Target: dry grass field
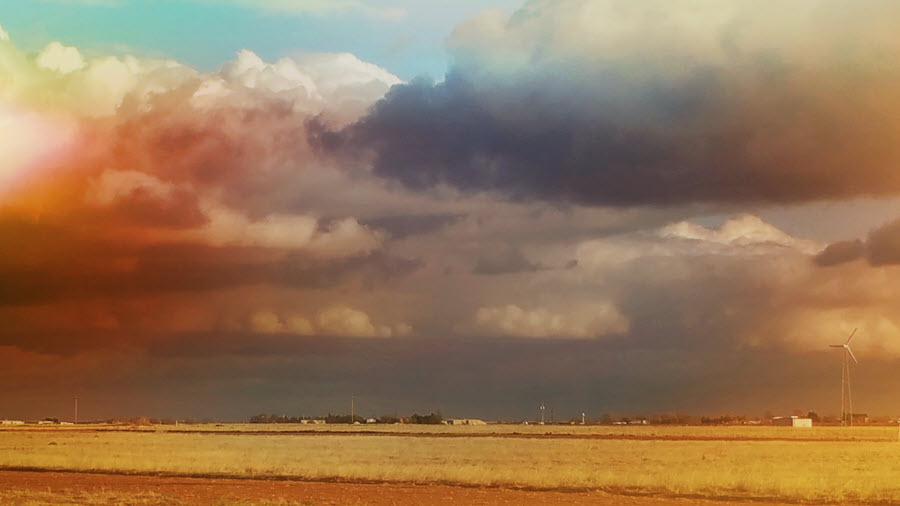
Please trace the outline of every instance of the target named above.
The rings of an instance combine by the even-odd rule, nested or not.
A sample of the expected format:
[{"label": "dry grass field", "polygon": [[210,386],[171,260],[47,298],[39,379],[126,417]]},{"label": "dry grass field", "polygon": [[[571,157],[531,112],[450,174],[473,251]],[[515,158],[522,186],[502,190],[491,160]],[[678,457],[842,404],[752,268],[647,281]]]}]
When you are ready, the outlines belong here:
[{"label": "dry grass field", "polygon": [[842,503],[900,503],[900,445],[895,427],[875,427],[794,429],[778,427],[583,427],[490,425],[473,427],[244,425],[226,425],[128,428],[101,426],[11,428],[0,430],[0,467],[182,476],[229,477],[360,482],[430,483],[493,487],[566,490],[599,490],[610,493],[718,499]]}]

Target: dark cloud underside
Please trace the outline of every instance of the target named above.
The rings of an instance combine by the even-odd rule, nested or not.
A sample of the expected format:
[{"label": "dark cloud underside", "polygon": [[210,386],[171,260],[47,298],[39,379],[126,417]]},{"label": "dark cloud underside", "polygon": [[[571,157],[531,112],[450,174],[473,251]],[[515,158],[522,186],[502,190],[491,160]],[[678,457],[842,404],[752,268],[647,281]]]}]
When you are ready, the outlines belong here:
[{"label": "dark cloud underside", "polygon": [[[797,32],[771,35],[769,24],[735,9],[728,21],[700,31],[696,37],[718,37],[718,47],[693,46],[676,23],[647,26],[641,19],[641,5],[622,10],[621,19],[579,22],[578,15],[606,2],[535,2],[493,31],[475,28],[454,36],[456,63],[441,83],[420,79],[395,87],[360,121],[341,131],[314,135],[314,141],[336,152],[367,157],[374,173],[418,190],[446,184],[467,192],[489,191],[515,199],[538,199],[594,205],[667,205],[697,202],[732,203],[791,203],[900,192],[896,135],[900,128],[895,112],[900,93],[895,85],[900,74],[889,55],[898,55],[898,48],[874,32],[859,32],[855,43],[840,39],[823,49],[802,47],[814,30],[828,30],[842,4],[783,14],[798,25]],[[873,2],[860,16],[871,22],[896,13],[891,5]],[[619,45],[577,48],[566,46],[566,38],[578,35],[586,41],[611,39]],[[635,39],[615,40],[613,22],[622,22],[621,32]],[[729,10],[711,3],[703,4],[709,11]],[[850,65],[847,58],[860,52],[858,63]]]}]

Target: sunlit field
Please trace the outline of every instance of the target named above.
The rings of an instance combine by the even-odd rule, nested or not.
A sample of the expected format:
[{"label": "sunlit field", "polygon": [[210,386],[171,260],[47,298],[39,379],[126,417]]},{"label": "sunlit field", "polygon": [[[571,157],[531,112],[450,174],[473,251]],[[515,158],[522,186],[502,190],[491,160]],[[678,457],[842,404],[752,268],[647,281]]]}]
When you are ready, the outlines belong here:
[{"label": "sunlit field", "polygon": [[33,468],[81,471],[318,480],[417,482],[544,489],[598,489],[610,492],[722,498],[745,498],[837,502],[900,502],[900,449],[896,427],[875,427],[795,429],[784,427],[597,427],[492,425],[468,427],[390,425],[386,426],[239,425],[170,426],[127,429],[100,426],[94,427],[11,428],[0,431],[0,466],[7,468]]}]

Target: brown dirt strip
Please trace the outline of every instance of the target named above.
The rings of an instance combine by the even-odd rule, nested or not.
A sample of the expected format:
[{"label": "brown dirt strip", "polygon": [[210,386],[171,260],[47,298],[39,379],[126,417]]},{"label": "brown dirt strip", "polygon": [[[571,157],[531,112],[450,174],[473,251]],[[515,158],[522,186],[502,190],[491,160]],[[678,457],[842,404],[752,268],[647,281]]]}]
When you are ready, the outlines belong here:
[{"label": "brown dirt strip", "polygon": [[201,478],[125,475],[92,473],[16,471],[0,471],[0,491],[32,491],[45,498],[48,504],[70,500],[73,494],[92,493],[121,493],[123,503],[127,503],[127,494],[156,494],[164,504],[181,504],[288,503],[311,505],[372,505],[429,504],[494,505],[538,504],[543,505],[596,505],[657,506],[669,504],[676,506],[721,506],[725,504],[754,505],[766,504],[785,505],[790,503],[745,500],[730,498],[712,499],[655,495],[618,494],[601,491],[541,491],[498,488],[466,487],[438,484],[380,483],[348,483],[215,478]]},{"label": "brown dirt strip", "polygon": [[[158,431],[151,429],[67,429],[59,433],[113,433],[118,432],[142,434],[177,434],[222,435],[238,436],[243,435],[266,436],[356,436],[420,438],[478,438],[543,439],[605,440],[668,441],[790,442],[845,442],[849,443],[870,442],[893,442],[896,438],[828,438],[729,436],[702,436],[680,435],[674,436],[646,434],[582,434],[560,433],[463,433],[372,431],[353,431],[331,430],[327,431],[307,430],[287,430],[283,431],[271,430],[166,430]],[[49,433],[48,429],[16,429],[15,432]]]}]

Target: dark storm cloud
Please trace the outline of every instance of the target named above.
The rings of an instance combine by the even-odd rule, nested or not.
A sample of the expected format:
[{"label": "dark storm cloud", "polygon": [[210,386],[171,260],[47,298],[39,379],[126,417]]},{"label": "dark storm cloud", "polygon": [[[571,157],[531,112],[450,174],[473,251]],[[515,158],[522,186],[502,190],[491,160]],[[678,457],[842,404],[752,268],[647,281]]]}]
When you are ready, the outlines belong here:
[{"label": "dark storm cloud", "polygon": [[[870,9],[839,28],[861,38],[857,45],[844,47],[841,43],[809,48],[802,44],[818,30],[828,30],[844,3],[786,10],[778,15],[797,23],[797,31],[773,36],[769,17],[740,11],[748,3],[700,3],[705,10],[725,12],[728,21],[702,29],[696,38],[718,40],[707,47],[686,39],[678,22],[654,24],[658,12],[643,4],[615,10],[615,19],[594,18],[609,2],[537,2],[530,2],[519,14],[502,23],[475,22],[458,30],[452,45],[457,61],[442,83],[420,78],[394,88],[361,120],[338,133],[313,129],[313,142],[330,150],[368,160],[374,173],[419,190],[446,184],[467,192],[489,191],[515,199],[541,199],[593,205],[669,205],[696,202],[797,202],[899,192],[900,176],[894,168],[900,157],[894,137],[900,125],[882,109],[894,111],[900,95],[894,83],[899,71],[879,55],[897,55],[896,45],[879,38],[886,19],[897,18],[897,10],[888,3],[870,2]],[[581,36],[583,47],[571,46],[568,39]],[[674,6],[652,3],[663,12]]]},{"label": "dark storm cloud", "polygon": [[872,266],[879,266],[900,265],[900,219],[895,219],[870,232],[866,240],[840,241],[829,245],[814,258],[816,264],[823,266],[830,266],[853,261],[859,258],[865,258]]},{"label": "dark storm cloud", "polygon": [[861,240],[854,240],[852,241],[841,241],[830,244],[821,252],[814,257],[814,261],[817,265],[824,266],[832,266],[837,265],[855,260],[864,256],[866,252],[866,246]]},{"label": "dark storm cloud", "polygon": [[867,243],[867,256],[869,261],[874,265],[895,265],[900,264],[900,218],[886,224],[881,227],[870,232]]},{"label": "dark storm cloud", "polygon": [[301,253],[269,248],[237,246],[214,246],[197,243],[180,243],[149,246],[94,237],[84,237],[57,226],[32,223],[7,217],[0,224],[0,234],[12,247],[0,251],[0,305],[31,304],[89,297],[119,297],[161,292],[215,290],[260,283],[297,288],[323,288],[353,279],[369,285],[410,273],[421,265],[418,260],[393,257],[379,251],[339,259],[319,259]]},{"label": "dark storm cloud", "polygon": [[546,268],[539,263],[529,261],[520,250],[512,247],[507,247],[503,251],[496,255],[491,256],[487,255],[482,255],[477,261],[472,273],[482,275],[494,275],[533,272]]},{"label": "dark storm cloud", "polygon": [[386,231],[393,239],[400,239],[411,236],[431,233],[453,224],[464,217],[458,214],[423,214],[421,215],[396,215],[384,216],[362,221],[362,224],[377,229]]}]

